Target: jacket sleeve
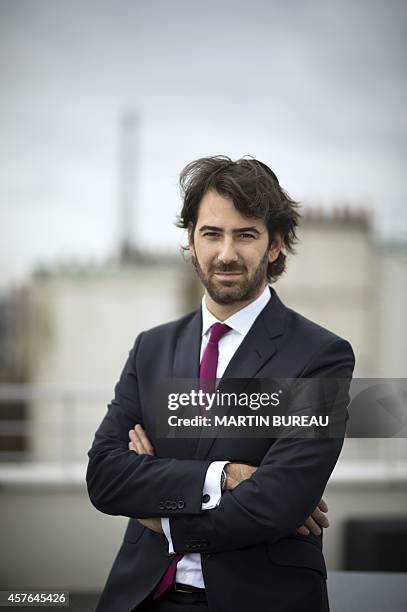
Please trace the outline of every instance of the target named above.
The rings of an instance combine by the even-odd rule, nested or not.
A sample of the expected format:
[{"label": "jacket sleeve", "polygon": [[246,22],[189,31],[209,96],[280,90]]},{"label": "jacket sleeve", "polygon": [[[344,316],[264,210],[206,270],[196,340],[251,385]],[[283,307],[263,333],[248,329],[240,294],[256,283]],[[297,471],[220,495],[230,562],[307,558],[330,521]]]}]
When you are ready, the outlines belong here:
[{"label": "jacket sleeve", "polygon": [[86,478],[90,500],[97,509],[106,514],[127,516],[133,518],[159,517],[201,513],[202,494],[206,473],[211,461],[193,460],[183,460],[171,458],[159,458],[144,454],[139,455],[128,449],[128,431],[138,424],[143,425],[142,412],[140,408],[137,375],[137,362],[142,335],[141,333],[131,351],[119,381],[115,388],[115,397],[109,405],[107,412],[97,431],[91,448],[88,454],[89,460]]},{"label": "jacket sleeve", "polygon": [[[271,543],[295,531],[313,511],[321,498],[326,485],[340,453],[343,443],[343,436],[317,439],[279,438],[272,444],[254,475],[231,491],[224,493],[220,506],[199,516],[170,518],[170,527],[174,549],[177,553],[198,552],[215,553],[252,546],[266,541]],[[346,379],[351,379],[354,366],[354,354],[348,342],[336,338],[321,349],[303,373],[304,377]]]}]

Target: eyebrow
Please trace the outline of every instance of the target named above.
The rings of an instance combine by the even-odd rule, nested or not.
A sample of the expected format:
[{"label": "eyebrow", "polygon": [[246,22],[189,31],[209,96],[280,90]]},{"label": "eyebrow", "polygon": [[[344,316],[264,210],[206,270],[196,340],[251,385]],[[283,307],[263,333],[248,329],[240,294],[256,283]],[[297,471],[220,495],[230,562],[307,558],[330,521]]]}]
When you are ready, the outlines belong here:
[{"label": "eyebrow", "polygon": [[[250,226],[248,227],[244,227],[233,230],[233,233],[254,232],[258,235],[261,235],[258,229],[254,226]],[[223,232],[223,229],[215,226],[205,225],[199,229],[199,232],[208,231],[212,231]]]}]

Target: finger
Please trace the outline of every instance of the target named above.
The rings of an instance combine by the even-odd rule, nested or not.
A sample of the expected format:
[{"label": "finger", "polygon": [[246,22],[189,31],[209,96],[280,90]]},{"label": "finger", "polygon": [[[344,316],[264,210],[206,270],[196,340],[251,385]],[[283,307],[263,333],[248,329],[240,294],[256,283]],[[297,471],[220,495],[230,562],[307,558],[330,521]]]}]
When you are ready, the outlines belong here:
[{"label": "finger", "polygon": [[151,452],[155,451],[154,450],[152,445],[145,431],[141,425],[137,424],[134,429],[134,430],[136,434],[139,438],[143,445],[145,449]]},{"label": "finger", "polygon": [[319,525],[322,527],[326,528],[330,526],[330,523],[328,517],[322,512],[321,512],[317,507],[311,515],[311,518]]},{"label": "finger", "polygon": [[135,450],[138,454],[145,454],[145,450],[139,438],[135,432],[133,431],[135,430],[131,430],[130,429],[129,434],[130,439],[134,446]]},{"label": "finger", "polygon": [[129,435],[131,439],[134,443],[139,454],[153,454],[150,447],[146,447],[143,441],[140,436],[139,432],[135,430],[129,430]]},{"label": "finger", "polygon": [[297,529],[297,532],[301,534],[302,535],[309,535],[309,530],[304,525]]},{"label": "finger", "polygon": [[327,504],[323,498],[321,498],[320,502],[318,504],[318,508],[323,512],[328,512],[328,508]]},{"label": "finger", "polygon": [[154,449],[147,435],[141,425],[137,424],[134,429],[139,438],[142,443],[143,447],[146,449],[146,453],[152,455],[154,454]]},{"label": "finger", "polygon": [[131,430],[128,432],[129,434],[130,441],[137,445],[137,444],[141,446],[140,440],[134,430]]},{"label": "finger", "polygon": [[320,535],[321,533],[321,529],[317,523],[311,518],[313,517],[308,517],[305,522],[305,525],[310,531],[312,533],[315,535]]},{"label": "finger", "polygon": [[139,454],[141,453],[139,452],[141,451],[137,450],[137,447],[133,441],[130,441],[128,445],[129,449],[130,450]]}]

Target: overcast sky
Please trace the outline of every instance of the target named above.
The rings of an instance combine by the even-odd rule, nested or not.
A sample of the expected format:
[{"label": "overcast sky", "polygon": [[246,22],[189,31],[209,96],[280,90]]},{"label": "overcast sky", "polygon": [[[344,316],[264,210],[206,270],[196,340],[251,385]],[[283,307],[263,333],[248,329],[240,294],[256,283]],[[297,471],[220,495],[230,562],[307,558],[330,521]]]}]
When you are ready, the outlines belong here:
[{"label": "overcast sky", "polygon": [[119,118],[127,108],[139,113],[137,188],[137,209],[133,222],[133,237],[139,244],[174,249],[183,236],[171,225],[179,206],[177,174],[188,161],[206,155],[225,154],[235,158],[249,153],[270,165],[293,198],[330,208],[345,201],[353,206],[368,205],[376,211],[376,227],[389,238],[407,236],[406,135],[406,79],[405,74],[407,1],[347,0],[339,3],[327,0],[247,1],[137,0],[0,0],[0,218],[1,228],[0,287],[23,277],[38,263],[69,257],[102,259],[117,250],[118,226],[118,160]]}]

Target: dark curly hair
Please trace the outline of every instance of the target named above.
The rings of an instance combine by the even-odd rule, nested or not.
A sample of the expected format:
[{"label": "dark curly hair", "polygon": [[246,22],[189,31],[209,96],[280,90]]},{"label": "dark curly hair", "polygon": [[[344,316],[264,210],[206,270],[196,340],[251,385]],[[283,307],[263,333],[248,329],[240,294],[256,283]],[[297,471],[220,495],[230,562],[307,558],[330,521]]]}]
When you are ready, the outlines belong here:
[{"label": "dark curly hair", "polygon": [[232,200],[236,209],[246,216],[263,220],[268,230],[270,247],[277,232],[282,235],[283,248],[276,260],[268,266],[267,277],[269,282],[274,282],[284,272],[286,263],[286,254],[282,251],[294,253],[294,246],[298,239],[296,231],[300,217],[299,203],[291,199],[281,187],[275,174],[267,165],[253,158],[243,158],[233,161],[228,157],[219,155],[200,159],[190,162],[180,173],[180,186],[183,203],[182,209],[176,223],[179,228],[191,229],[193,234],[197,221],[199,205],[205,193],[211,189]]}]

